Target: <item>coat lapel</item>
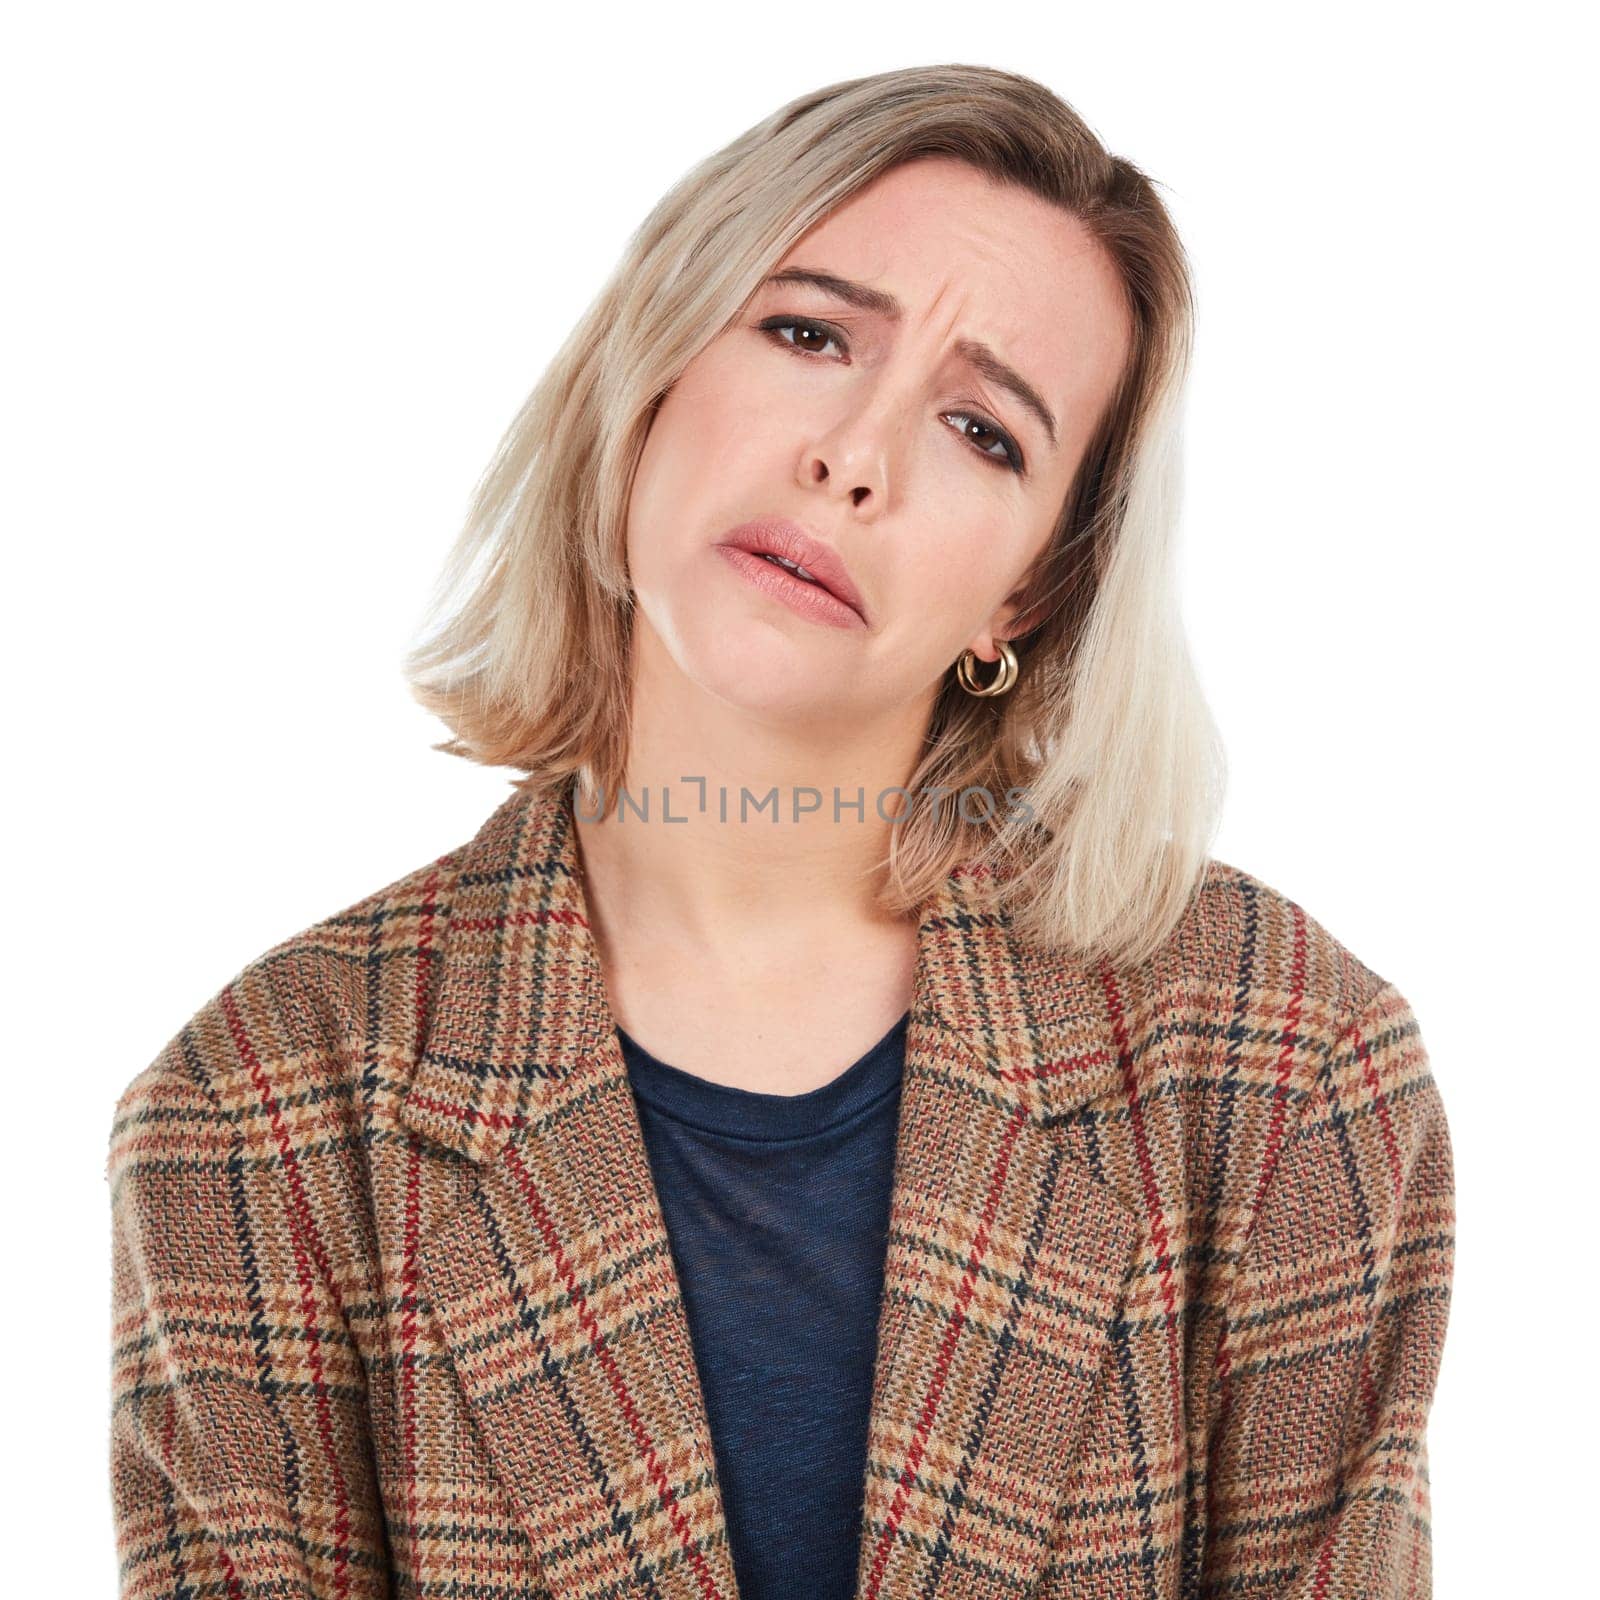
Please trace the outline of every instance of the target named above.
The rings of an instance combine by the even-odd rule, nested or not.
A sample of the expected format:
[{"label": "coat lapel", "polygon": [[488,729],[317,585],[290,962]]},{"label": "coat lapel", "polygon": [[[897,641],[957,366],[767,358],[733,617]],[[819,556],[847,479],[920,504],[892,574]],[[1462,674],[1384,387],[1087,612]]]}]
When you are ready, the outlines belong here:
[{"label": "coat lapel", "polygon": [[[401,1112],[408,1129],[471,1160],[456,1210],[435,1220],[418,1256],[421,1281],[485,1445],[557,1595],[737,1596],[711,1437],[677,1277],[587,916],[569,798],[518,791],[488,820],[459,863],[430,1028]],[[1072,1153],[1066,1117],[1123,1080],[1096,972],[1017,941],[978,875],[958,868],[923,908],[901,1103],[859,1545],[857,1600],[1020,1594],[1036,1583],[1047,1558],[1059,1488],[1127,1288],[1140,1222]]]}]

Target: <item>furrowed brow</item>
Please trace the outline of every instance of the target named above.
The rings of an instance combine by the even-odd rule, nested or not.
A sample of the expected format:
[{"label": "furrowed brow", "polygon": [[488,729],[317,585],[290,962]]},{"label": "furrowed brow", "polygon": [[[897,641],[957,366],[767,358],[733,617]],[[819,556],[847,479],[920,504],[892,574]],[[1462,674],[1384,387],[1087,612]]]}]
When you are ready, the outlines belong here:
[{"label": "furrowed brow", "polygon": [[[1036,388],[1023,376],[980,341],[962,340],[956,344],[956,353],[988,381],[1008,391],[1029,410],[1044,429],[1053,449],[1058,447],[1058,426],[1055,416]],[[897,321],[904,310],[894,294],[820,270],[792,267],[770,274],[767,284],[802,284],[812,286],[853,306]]]},{"label": "furrowed brow", "polygon": [[963,340],[957,342],[956,351],[984,378],[1009,392],[1034,415],[1046,432],[1053,449],[1058,446],[1057,424],[1053,412],[1032,384],[1013,368],[998,357],[987,345],[976,341]]}]

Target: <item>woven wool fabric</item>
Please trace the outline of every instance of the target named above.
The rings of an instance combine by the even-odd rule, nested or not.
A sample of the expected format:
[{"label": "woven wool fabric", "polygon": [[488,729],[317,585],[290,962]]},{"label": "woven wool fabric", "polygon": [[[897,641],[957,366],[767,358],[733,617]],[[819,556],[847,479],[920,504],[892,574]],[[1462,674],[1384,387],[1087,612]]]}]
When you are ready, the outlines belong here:
[{"label": "woven wool fabric", "polygon": [[[704,1402],[670,1250],[588,920],[569,795],[516,791],[469,843],[261,954],[207,1001],[119,1097],[108,1149],[114,1256],[110,1475],[123,1597],[733,1597],[736,1593]],[[906,1050],[859,1547],[858,1600],[1420,1597],[1431,1591],[1425,1428],[1445,1336],[1453,1255],[1453,1173],[1445,1115],[1408,1002],[1287,897],[1217,861],[1163,949],[1136,968],[1082,963],[1019,941],[982,875],[958,867],[923,908]]]}]

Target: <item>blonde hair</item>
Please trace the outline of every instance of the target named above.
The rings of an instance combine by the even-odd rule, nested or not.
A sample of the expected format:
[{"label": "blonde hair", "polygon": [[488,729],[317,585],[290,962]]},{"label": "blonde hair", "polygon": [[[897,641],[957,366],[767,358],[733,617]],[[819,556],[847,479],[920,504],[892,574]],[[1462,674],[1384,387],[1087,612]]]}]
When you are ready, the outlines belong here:
[{"label": "blonde hair", "polygon": [[[412,695],[453,731],[437,750],[528,774],[518,784],[553,792],[574,781],[609,797],[621,790],[628,746],[632,596],[625,569],[626,514],[633,477],[656,406],[689,362],[736,317],[786,250],[839,203],[890,168],[921,156],[953,157],[1066,208],[1095,237],[1119,271],[1133,332],[1129,362],[1030,580],[1015,647],[1021,678],[1003,697],[971,697],[951,670],[933,708],[925,754],[905,787],[985,792],[996,810],[974,820],[965,806],[916,806],[893,827],[878,904],[893,916],[912,912],[955,868],[994,885],[1020,936],[1089,957],[1136,963],[1155,951],[1177,924],[1203,879],[1223,786],[1223,751],[1189,656],[1176,601],[1173,550],[1180,491],[1180,408],[1192,340],[1192,295],[1184,249],[1151,181],[1129,161],[1109,154],[1076,112],[1035,80],[1003,70],[957,64],[897,70],[833,84],[792,100],[688,172],[656,205],[510,425],[481,479],[429,606],[434,625],[404,659]],[[1021,789],[1028,807],[1001,811],[996,797]]]}]

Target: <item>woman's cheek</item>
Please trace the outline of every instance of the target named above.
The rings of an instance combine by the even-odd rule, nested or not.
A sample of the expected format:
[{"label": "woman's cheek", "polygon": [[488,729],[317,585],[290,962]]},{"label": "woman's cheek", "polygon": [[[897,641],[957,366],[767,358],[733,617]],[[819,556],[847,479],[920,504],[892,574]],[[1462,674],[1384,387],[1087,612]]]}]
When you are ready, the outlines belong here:
[{"label": "woman's cheek", "polygon": [[983,606],[983,597],[1003,578],[982,558],[981,551],[995,548],[992,533],[966,526],[960,532],[930,545],[926,560],[917,564],[928,585],[924,599],[942,606],[942,614],[956,618]]}]

